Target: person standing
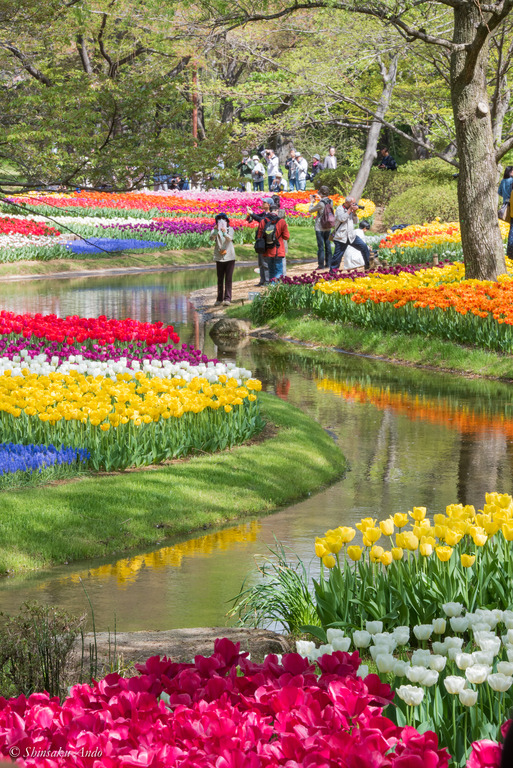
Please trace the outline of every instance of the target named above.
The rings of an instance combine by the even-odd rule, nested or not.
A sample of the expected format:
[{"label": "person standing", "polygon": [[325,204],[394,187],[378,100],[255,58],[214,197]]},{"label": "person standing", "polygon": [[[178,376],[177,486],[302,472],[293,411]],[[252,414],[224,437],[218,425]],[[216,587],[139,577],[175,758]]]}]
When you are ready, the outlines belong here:
[{"label": "person standing", "polygon": [[241,182],[239,190],[250,192],[251,188],[252,173],[254,162],[249,156],[248,151],[243,151],[241,162],[237,165],[240,175]]},{"label": "person standing", "polygon": [[319,193],[310,196],[309,214],[317,213],[314,221],[314,225],[317,243],[317,247],[318,269],[331,268],[332,254],[330,235],[333,225],[334,219],[333,204],[329,196],[330,192],[329,188],[325,186],[320,186]]},{"label": "person standing", "polygon": [[323,170],[333,170],[337,169],[337,160],[335,147],[331,146],[330,145],[328,153],[325,157],[323,165]]},{"label": "person standing", "polygon": [[513,188],[513,166],[506,166],[503,178],[500,183],[498,192],[501,197],[502,195],[503,205],[509,204],[510,227],[507,244],[506,254],[509,258],[513,258],[513,218],[511,218],[511,195]]},{"label": "person standing", "polygon": [[265,150],[265,154],[267,165],[268,187],[269,191],[271,191],[271,186],[276,176],[279,171],[279,160],[272,149],[267,149],[269,150]]},{"label": "person standing", "polygon": [[278,216],[274,202],[271,198],[270,210],[259,223],[257,237],[265,240],[265,250],[263,254],[264,258],[268,260],[270,281],[283,275],[283,260],[285,256],[285,241],[289,240],[290,236],[286,220]]},{"label": "person standing", "polygon": [[254,164],[253,163],[253,168],[251,173],[253,182],[253,191],[264,191],[264,181],[265,171],[264,167],[260,161],[258,155],[254,155],[252,159]]},{"label": "person standing", "polygon": [[358,225],[358,220],[356,213],[358,206],[354,198],[348,197],[343,204],[338,207],[335,213],[335,219],[333,237],[335,244],[335,251],[332,259],[331,270],[339,269],[342,258],[348,246],[350,245],[361,253],[366,268],[370,267],[370,258],[369,249],[366,243],[360,238],[356,236],[354,229],[355,222]]},{"label": "person standing", "polygon": [[308,164],[306,160],[299,151],[296,150],[295,164],[296,166],[296,182],[298,191],[303,191],[306,189],[306,185],[308,169]]},{"label": "person standing", "polygon": [[390,155],[387,147],[385,147],[380,150],[380,154],[378,160],[378,168],[382,170],[390,170],[394,171],[397,170],[397,165],[395,159]]},{"label": "person standing", "polygon": [[323,165],[318,154],[314,154],[312,161],[312,170],[310,176],[310,180],[314,181],[313,180],[318,173],[323,170]]},{"label": "person standing", "polygon": [[[282,219],[286,219],[286,214],[285,210],[281,208],[281,200],[279,194],[273,194],[272,198],[274,205],[274,209],[278,217]],[[284,242],[285,255],[282,261],[282,276],[286,276],[287,271],[286,268],[286,263],[287,259],[289,242],[286,239]]]},{"label": "person standing", "polygon": [[[263,198],[262,203],[263,211],[260,213],[255,213],[248,207],[246,221],[250,222],[255,221],[260,224],[260,223],[269,213],[274,202],[272,198]],[[269,271],[269,264],[267,259],[262,252],[258,252],[258,264],[260,271],[260,282],[256,285],[259,287],[268,284],[270,280]],[[255,238],[259,237],[257,228]]]},{"label": "person standing", "polygon": [[285,163],[285,165],[288,174],[289,190],[291,192],[297,189],[297,170],[295,162],[296,154],[293,148],[290,152],[290,156]]},{"label": "person standing", "polygon": [[234,231],[226,214],[222,212],[215,217],[215,227],[211,232],[210,236],[214,243],[214,259],[216,263],[217,277],[217,298],[216,305],[224,304],[225,306],[230,304],[232,296],[232,282],[236,256],[233,242],[234,238]]}]

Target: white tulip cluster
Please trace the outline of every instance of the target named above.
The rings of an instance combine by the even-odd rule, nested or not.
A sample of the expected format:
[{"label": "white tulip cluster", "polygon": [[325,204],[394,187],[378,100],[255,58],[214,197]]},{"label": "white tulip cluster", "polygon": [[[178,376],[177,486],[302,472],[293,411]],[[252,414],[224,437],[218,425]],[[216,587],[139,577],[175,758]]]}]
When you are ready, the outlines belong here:
[{"label": "white tulip cluster", "polygon": [[[429,624],[419,625],[412,628],[413,635],[420,641],[427,641],[434,635],[443,635],[449,622],[452,631],[461,634],[467,632],[472,633],[475,650],[470,646],[463,650],[464,637],[447,636],[442,640],[431,641],[431,650],[421,648],[413,651],[407,661],[393,655],[399,646],[408,646],[410,639],[410,627],[398,626],[391,632],[383,632],[383,621],[367,621],[365,630],[355,630],[352,635],[352,645],[359,650],[368,649],[379,673],[407,679],[409,683],[398,687],[395,693],[409,706],[419,706],[425,698],[425,690],[443,682],[443,687],[448,694],[457,695],[462,705],[467,707],[474,706],[478,699],[478,690],[469,686],[482,686],[485,682],[493,692],[506,693],[513,685],[513,611],[478,609],[473,613],[463,615],[464,607],[461,603],[446,603],[443,608],[448,620],[439,617]],[[317,648],[313,642],[300,641],[296,642],[297,652],[313,661],[323,654],[339,650],[348,651],[351,646],[351,639],[341,630],[327,629],[328,644]],[[442,673],[447,671],[448,663],[465,674],[448,674],[441,680]],[[501,622],[506,628],[506,633],[500,637],[494,631]],[[368,673],[368,667],[361,665],[359,675],[363,677]],[[507,661],[498,659],[502,649],[506,651]]]},{"label": "white tulip cluster", "polygon": [[46,246],[63,245],[70,240],[69,235],[65,236],[31,235],[27,236],[20,233],[13,233],[9,234],[4,234],[0,235],[0,249],[18,248],[23,247],[38,246],[36,247]]},{"label": "white tulip cluster", "polygon": [[187,383],[198,377],[203,377],[211,384],[218,382],[221,375],[234,378],[239,386],[251,377],[251,371],[231,363],[210,362],[193,365],[187,361],[174,362],[157,359],[144,359],[140,362],[136,360],[129,362],[125,356],[117,360],[102,361],[85,359],[82,355],[70,355],[67,360],[60,363],[56,355],[49,360],[46,354],[42,353],[32,358],[26,350],[21,350],[18,355],[0,357],[0,376],[9,371],[11,376],[24,376],[23,371],[28,369],[30,374],[45,375],[56,372],[65,375],[75,371],[86,376],[101,376],[116,380],[118,374],[128,374],[132,376],[140,372],[149,377],[156,377],[164,379],[181,378]]}]

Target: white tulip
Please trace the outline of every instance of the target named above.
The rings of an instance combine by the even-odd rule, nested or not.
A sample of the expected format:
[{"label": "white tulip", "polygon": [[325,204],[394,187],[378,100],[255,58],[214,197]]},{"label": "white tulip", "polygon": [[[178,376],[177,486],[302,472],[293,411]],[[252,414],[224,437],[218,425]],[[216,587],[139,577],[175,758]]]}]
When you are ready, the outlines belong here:
[{"label": "white tulip", "polygon": [[431,656],[429,650],[425,649],[416,649],[412,654],[411,658],[411,662],[413,666],[417,665],[421,666],[428,667],[430,662]]},{"label": "white tulip", "polygon": [[499,672],[494,674],[490,674],[487,679],[488,683],[492,689],[497,692],[504,692],[508,690],[513,683],[513,677],[505,675]]},{"label": "white tulip", "polygon": [[459,692],[459,699],[461,703],[465,706],[472,706],[476,705],[478,692],[471,689],[464,689]]},{"label": "white tulip", "polygon": [[438,655],[434,654],[436,655],[432,655],[429,661],[429,668],[438,672],[443,671],[445,667],[447,662],[447,658],[442,655]]},{"label": "white tulip", "polygon": [[453,602],[448,602],[442,606],[445,613],[448,617],[456,617],[460,616],[462,611],[464,607],[461,603]]},{"label": "white tulip", "polygon": [[423,641],[427,640],[430,638],[433,631],[433,624],[425,624],[423,625],[417,625],[413,627],[413,632],[415,636],[418,640]]},{"label": "white tulip", "polygon": [[367,665],[361,664],[358,669],[356,673],[357,676],[363,678],[367,677],[369,673],[369,669]]},{"label": "white tulip", "polygon": [[410,639],[410,629],[407,627],[398,627],[392,633],[395,640],[398,646],[407,645]]},{"label": "white tulip", "polygon": [[438,655],[447,656],[448,652],[448,648],[445,644],[444,642],[434,641],[432,644],[432,649],[434,654]]},{"label": "white tulip", "polygon": [[388,673],[392,671],[396,660],[392,654],[378,654],[375,660],[377,668],[380,673]]},{"label": "white tulip", "polygon": [[503,622],[508,630],[513,628],[513,611],[509,610],[505,610],[504,612],[503,610]]},{"label": "white tulip", "polygon": [[317,658],[318,658],[323,655],[331,655],[333,652],[333,646],[330,644],[322,644],[317,650]]},{"label": "white tulip", "polygon": [[465,670],[469,667],[473,665],[475,661],[470,653],[466,653],[458,652],[455,656],[455,660],[457,667],[461,670]]},{"label": "white tulip", "polygon": [[419,682],[426,687],[431,687],[437,683],[439,679],[439,673],[435,670],[427,669],[424,675],[422,680]]},{"label": "white tulip", "polygon": [[497,664],[497,672],[503,674],[507,676],[513,676],[513,663],[509,661],[502,661]]},{"label": "white tulip", "polygon": [[316,649],[315,643],[310,641],[298,640],[296,643],[296,651],[301,657],[305,658],[309,657],[312,652]]},{"label": "white tulip", "polygon": [[450,624],[453,631],[461,633],[466,631],[468,627],[468,621],[467,617],[459,616],[461,617],[454,617],[450,618]]},{"label": "white tulip", "polygon": [[333,639],[337,638],[341,638],[344,637],[344,631],[340,629],[330,628],[329,628],[326,633],[328,643],[332,643]]},{"label": "white tulip", "polygon": [[406,676],[406,671],[410,666],[409,662],[397,659],[396,659],[392,670],[395,676],[402,677]]},{"label": "white tulip", "polygon": [[453,648],[460,650],[462,649],[463,642],[463,638],[453,637],[446,637],[444,640],[444,644],[448,649]]},{"label": "white tulip", "polygon": [[383,631],[383,621],[366,621],[366,629],[372,636]]},{"label": "white tulip", "polygon": [[447,624],[446,620],[442,618],[438,618],[433,621],[433,632],[436,634],[440,635],[446,632],[446,625]]},{"label": "white tulip", "polygon": [[506,651],[507,657],[509,662],[513,662],[513,647],[509,648],[507,648]]},{"label": "white tulip", "polygon": [[386,654],[390,652],[388,644],[380,644],[369,647],[369,651],[374,662],[379,654]]},{"label": "white tulip", "polygon": [[501,645],[501,641],[499,637],[489,638],[490,639],[483,640],[478,644],[483,652],[489,653],[495,656],[499,653]]},{"label": "white tulip", "polygon": [[476,651],[472,653],[473,664],[478,664],[488,666],[493,666],[494,655],[492,652],[486,651]]},{"label": "white tulip", "polygon": [[349,650],[351,643],[351,638],[347,637],[337,637],[331,640],[331,644],[334,651],[341,651],[346,652]]},{"label": "white tulip", "polygon": [[399,687],[396,691],[397,694],[401,700],[405,701],[406,704],[410,706],[418,706],[422,701],[424,697],[424,691],[420,688],[410,685],[404,685]]},{"label": "white tulip", "polygon": [[427,670],[425,666],[410,666],[406,671],[406,676],[410,682],[415,683],[421,683]]},{"label": "white tulip", "polygon": [[508,629],[507,633],[508,641],[509,643],[513,645],[513,629]]},{"label": "white tulip", "polygon": [[446,689],[449,694],[458,694],[464,689],[465,685],[465,678],[458,676],[449,676],[444,679],[444,685]]},{"label": "white tulip", "polygon": [[364,630],[359,630],[361,631],[356,630],[353,634],[353,643],[356,648],[366,648],[370,645],[372,637],[370,633]]},{"label": "white tulip", "polygon": [[491,666],[480,665],[482,664],[477,664],[470,667],[465,670],[465,675],[468,681],[473,684],[480,684],[485,681],[492,670]]}]

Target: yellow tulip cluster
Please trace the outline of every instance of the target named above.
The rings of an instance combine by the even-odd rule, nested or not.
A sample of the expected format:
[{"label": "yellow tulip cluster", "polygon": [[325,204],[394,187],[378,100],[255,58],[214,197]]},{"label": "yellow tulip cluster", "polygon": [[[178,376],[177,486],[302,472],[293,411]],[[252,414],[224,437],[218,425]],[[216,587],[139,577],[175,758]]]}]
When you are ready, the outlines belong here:
[{"label": "yellow tulip cluster", "polygon": [[[457,244],[461,243],[461,234],[459,222],[441,222],[438,218],[432,222],[421,225],[411,225],[397,231],[387,230],[387,234],[380,244],[380,249],[389,249],[395,252],[394,248],[402,249],[406,248],[420,248],[427,249],[439,245]],[[509,231],[509,224],[499,220],[499,225],[503,239],[507,238]]]},{"label": "yellow tulip cluster", "polygon": [[[426,516],[426,507],[415,507],[407,513],[398,513],[379,523],[373,518],[363,518],[355,527],[361,532],[363,546],[353,545],[347,547],[344,552],[351,561],[358,561],[367,553],[371,562],[389,566],[394,561],[404,560],[405,553],[416,552],[420,558],[430,558],[434,553],[440,562],[448,562],[457,550],[462,567],[470,567],[474,564],[476,548],[482,548],[498,533],[507,542],[513,541],[513,498],[507,494],[489,493],[486,497],[486,505],[477,513],[472,505],[451,504],[447,506],[445,514],[435,514],[432,520]],[[324,537],[317,537],[315,543],[315,552],[327,568],[335,567],[340,551],[357,535],[354,528],[343,526],[325,532]],[[383,539],[387,540],[386,548],[376,543]],[[409,526],[409,530],[402,530]]]},{"label": "yellow tulip cluster", "polygon": [[[361,199],[358,204],[364,207],[356,211],[357,215],[359,219],[366,219],[373,215],[375,211],[375,205],[373,201],[366,199]],[[308,214],[310,203],[300,203],[295,206],[295,210],[304,214]],[[343,204],[345,198],[339,195],[330,196],[335,208]]]},{"label": "yellow tulip cluster", "polygon": [[161,419],[178,418],[188,412],[199,413],[208,408],[215,410],[222,408],[229,413],[234,405],[241,405],[245,398],[252,402],[257,398],[254,392],[261,390],[261,383],[254,379],[247,380],[244,386],[239,386],[235,379],[220,375],[218,383],[209,383],[206,378],[198,377],[188,382],[181,378],[163,379],[157,377],[149,378],[144,374],[118,374],[116,381],[102,376],[85,376],[73,370],[67,375],[56,373],[37,375],[25,369],[22,376],[11,377],[9,371],[0,376],[0,411],[18,418],[23,411],[28,416],[37,416],[41,421],[55,424],[61,420],[88,423],[105,431],[130,422],[137,426],[144,423],[157,422]]}]

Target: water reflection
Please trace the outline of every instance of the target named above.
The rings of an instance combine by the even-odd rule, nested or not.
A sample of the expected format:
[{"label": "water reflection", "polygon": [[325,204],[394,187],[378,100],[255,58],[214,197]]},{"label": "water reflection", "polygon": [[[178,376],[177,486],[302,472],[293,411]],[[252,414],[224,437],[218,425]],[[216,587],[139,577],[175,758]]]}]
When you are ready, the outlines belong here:
[{"label": "water reflection", "polygon": [[[295,550],[315,570],[317,563],[313,555],[314,537],[339,524],[354,524],[361,516],[383,517],[418,506],[427,506],[431,514],[444,510],[446,505],[457,501],[482,506],[487,490],[513,492],[513,388],[506,383],[476,380],[418,370],[355,356],[319,352],[295,345],[270,342],[257,342],[226,353],[253,370],[264,383],[264,388],[305,411],[331,432],[337,439],[350,464],[350,473],[340,482],[314,496],[266,518],[178,543],[168,543],[154,551],[111,562],[96,562],[0,581],[0,609],[14,612],[22,601],[35,597],[77,612],[87,607],[78,576],[82,578],[94,606],[97,625],[100,630],[113,625],[115,613],[119,630],[149,629],[224,624],[229,600],[238,592],[245,577],[256,580],[252,559],[263,556],[276,539]],[[34,284],[0,287],[0,304],[11,309],[68,313],[131,315],[138,318],[175,323],[183,340],[194,343],[213,356],[218,353],[203,325],[187,301],[185,292],[215,280],[215,274],[202,275],[196,272],[98,281]]]}]

